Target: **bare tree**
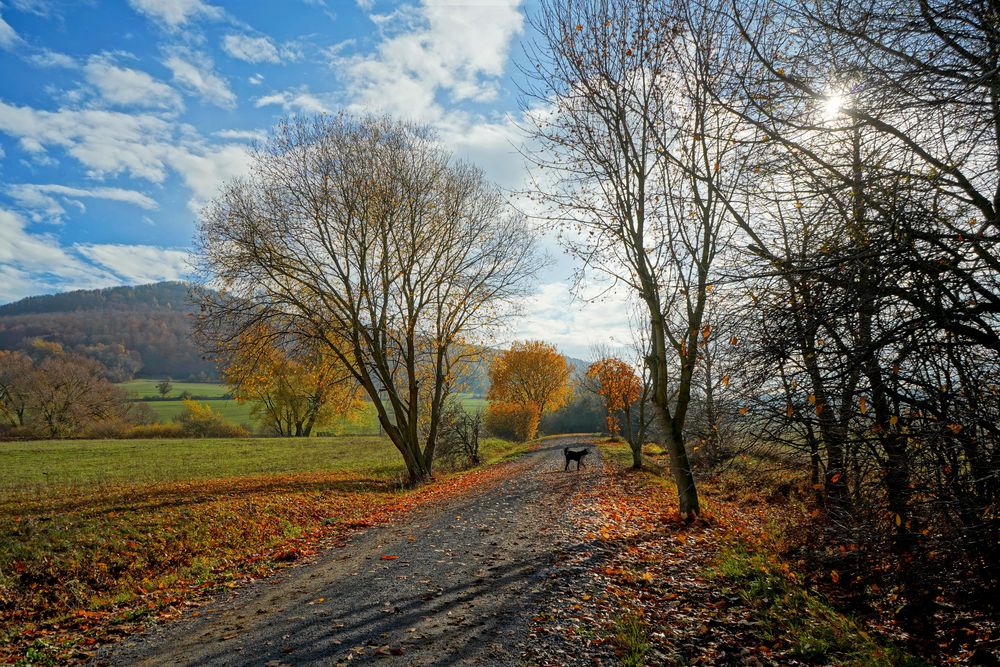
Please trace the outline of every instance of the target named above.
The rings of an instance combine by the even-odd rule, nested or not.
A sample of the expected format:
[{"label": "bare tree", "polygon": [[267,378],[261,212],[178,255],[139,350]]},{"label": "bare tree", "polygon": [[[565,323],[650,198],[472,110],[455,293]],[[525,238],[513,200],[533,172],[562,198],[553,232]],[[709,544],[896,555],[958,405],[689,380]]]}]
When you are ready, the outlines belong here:
[{"label": "bare tree", "polygon": [[709,91],[720,65],[709,56],[716,51],[709,12],[678,16],[680,6],[651,0],[551,0],[543,3],[532,22],[540,40],[529,52],[528,83],[524,90],[526,130],[534,142],[524,152],[541,171],[535,189],[551,217],[563,223],[563,244],[583,262],[583,274],[595,271],[629,287],[643,303],[648,321],[653,400],[678,490],[681,514],[691,519],[699,514],[698,496],[685,442],[685,429],[700,352],[712,329],[705,315],[717,263],[732,233],[728,221],[735,198],[730,191],[744,172],[739,168],[740,150],[731,116],[717,105]]},{"label": "bare tree", "polygon": [[[538,262],[533,240],[522,218],[509,210],[499,193],[474,167],[453,161],[427,129],[386,119],[343,115],[288,120],[277,127],[268,142],[253,151],[251,176],[233,181],[203,213],[198,232],[198,261],[208,283],[222,291],[206,294],[198,327],[212,353],[226,353],[249,328],[264,323],[284,340],[316,340],[336,356],[373,401],[380,424],[404,458],[411,482],[418,483],[430,476],[438,427],[457,355],[451,352],[504,320],[527,289]],[[430,393],[428,415],[421,414],[421,393]],[[427,428],[422,437],[420,423],[423,415]]]}]

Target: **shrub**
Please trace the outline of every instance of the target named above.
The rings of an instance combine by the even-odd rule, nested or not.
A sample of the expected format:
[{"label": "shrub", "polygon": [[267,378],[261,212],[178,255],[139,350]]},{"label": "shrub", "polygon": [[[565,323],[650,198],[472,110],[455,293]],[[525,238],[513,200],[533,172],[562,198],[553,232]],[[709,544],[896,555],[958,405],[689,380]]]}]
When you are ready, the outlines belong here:
[{"label": "shrub", "polygon": [[471,415],[466,412],[461,405],[455,402],[450,402],[443,412],[439,426],[439,433],[436,444],[436,458],[443,461],[449,466],[456,469],[468,465],[476,466],[481,463],[479,444],[483,420],[482,412],[478,411]]},{"label": "shrub", "polygon": [[180,426],[186,436],[203,438],[220,437],[247,437],[251,434],[242,426],[227,420],[208,405],[191,400],[183,400],[184,409],[174,420]]},{"label": "shrub", "polygon": [[184,437],[186,435],[181,425],[177,423],[153,423],[132,426],[123,437],[133,439],[179,438]]},{"label": "shrub", "polygon": [[84,427],[81,433],[82,438],[103,439],[115,439],[124,438],[132,426],[131,422],[121,419],[108,419],[106,420],[92,422]]},{"label": "shrub", "polygon": [[485,425],[488,431],[498,437],[522,442],[533,439],[537,435],[540,418],[540,412],[537,406],[530,404],[521,404],[502,402],[491,402],[488,407],[485,417]]}]

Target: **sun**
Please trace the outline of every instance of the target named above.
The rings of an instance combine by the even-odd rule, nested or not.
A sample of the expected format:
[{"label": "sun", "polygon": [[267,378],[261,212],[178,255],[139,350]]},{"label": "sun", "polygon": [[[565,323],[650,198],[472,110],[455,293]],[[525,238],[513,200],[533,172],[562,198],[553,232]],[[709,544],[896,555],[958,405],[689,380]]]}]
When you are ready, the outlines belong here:
[{"label": "sun", "polygon": [[843,95],[839,93],[834,93],[827,96],[823,102],[823,115],[825,120],[831,120],[839,115],[844,105],[845,99]]}]

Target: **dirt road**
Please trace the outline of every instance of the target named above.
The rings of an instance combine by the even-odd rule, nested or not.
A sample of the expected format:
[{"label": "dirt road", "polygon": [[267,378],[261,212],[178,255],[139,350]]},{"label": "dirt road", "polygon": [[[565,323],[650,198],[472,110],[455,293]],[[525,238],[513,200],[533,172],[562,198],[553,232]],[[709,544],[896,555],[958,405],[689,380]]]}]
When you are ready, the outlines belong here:
[{"label": "dirt road", "polygon": [[566,518],[566,508],[576,493],[596,483],[602,473],[595,447],[581,472],[563,472],[563,446],[585,447],[587,438],[569,437],[545,441],[542,447],[511,464],[501,482],[401,516],[395,523],[358,534],[343,548],[328,551],[313,562],[283,572],[200,609],[198,617],[188,617],[100,652],[96,665],[323,665],[375,663],[389,665],[521,665],[533,615],[542,607],[559,575],[558,564],[568,549],[579,548],[578,527]]}]

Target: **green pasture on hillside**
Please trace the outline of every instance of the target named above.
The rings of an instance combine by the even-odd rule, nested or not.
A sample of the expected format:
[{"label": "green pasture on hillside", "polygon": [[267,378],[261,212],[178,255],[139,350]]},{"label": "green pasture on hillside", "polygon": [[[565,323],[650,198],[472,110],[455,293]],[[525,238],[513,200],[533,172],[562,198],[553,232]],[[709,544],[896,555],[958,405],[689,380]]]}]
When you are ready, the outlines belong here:
[{"label": "green pasture on hillside", "polygon": [[[119,384],[133,400],[139,400],[149,406],[160,422],[172,422],[183,409],[183,403],[178,396],[187,390],[197,400],[204,402],[228,420],[253,428],[257,426],[251,413],[252,403],[247,402],[241,403],[233,399],[223,399],[231,391],[226,385],[215,383],[172,382],[173,387],[166,400],[140,400],[145,399],[158,399],[159,395],[155,385],[162,380],[154,379],[137,379]],[[374,435],[380,432],[374,405],[366,401],[361,414],[351,421],[342,421],[316,430],[331,435]],[[467,412],[471,413],[486,409],[487,399],[469,394],[457,394],[458,398]]]},{"label": "green pasture on hillside", "polygon": [[[225,384],[213,383],[181,382],[171,381],[172,389],[167,395],[166,399],[179,399],[180,395],[185,391],[197,398],[220,398],[229,394],[230,390]],[[160,394],[155,386],[163,380],[157,379],[135,379],[118,385],[133,399],[160,399]]]}]

